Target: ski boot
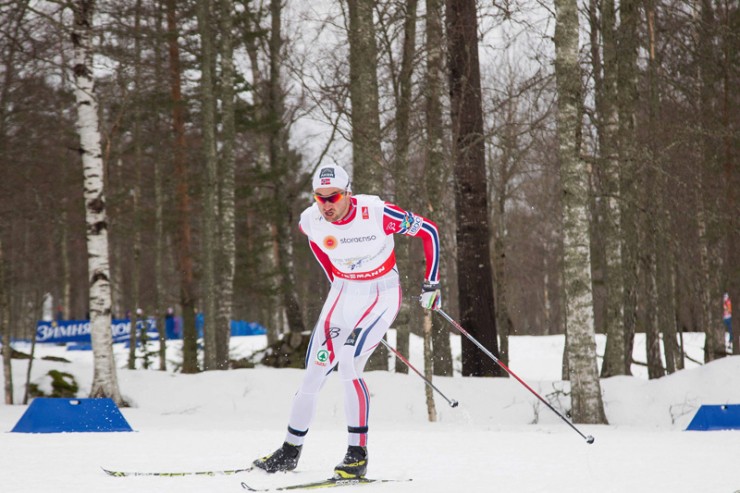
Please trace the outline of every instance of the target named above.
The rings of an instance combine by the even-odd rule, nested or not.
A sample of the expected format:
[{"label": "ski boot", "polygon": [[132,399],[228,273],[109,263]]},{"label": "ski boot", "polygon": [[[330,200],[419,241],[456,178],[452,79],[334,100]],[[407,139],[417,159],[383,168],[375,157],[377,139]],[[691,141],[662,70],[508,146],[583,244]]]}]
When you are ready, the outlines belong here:
[{"label": "ski boot", "polygon": [[285,442],[281,447],[271,454],[253,461],[253,465],[257,468],[263,469],[268,473],[293,471],[296,467],[301,453],[302,446],[298,446]]},{"label": "ski boot", "polygon": [[345,479],[362,478],[366,476],[368,460],[367,448],[359,446],[349,446],[342,463],[338,464],[334,470],[334,477],[338,479]]}]

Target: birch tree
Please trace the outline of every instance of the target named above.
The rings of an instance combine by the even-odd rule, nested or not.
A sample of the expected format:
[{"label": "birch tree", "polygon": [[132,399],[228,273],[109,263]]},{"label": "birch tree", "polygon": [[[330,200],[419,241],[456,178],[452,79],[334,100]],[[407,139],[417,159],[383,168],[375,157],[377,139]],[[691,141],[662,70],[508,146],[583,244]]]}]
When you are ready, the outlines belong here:
[{"label": "birch tree", "polygon": [[623,299],[623,288],[621,270],[622,253],[620,248],[619,163],[617,157],[617,138],[618,118],[616,105],[617,77],[616,17],[614,0],[592,1],[590,9],[591,31],[591,46],[596,112],[596,130],[598,134],[598,155],[594,172],[595,193],[599,198],[594,212],[599,221],[594,221],[594,230],[601,243],[599,263],[601,268],[605,290],[603,324],[607,339],[601,377],[626,374],[630,368],[625,362],[627,340],[622,307]]},{"label": "birch tree", "polygon": [[72,3],[73,19],[72,41],[74,46],[74,89],[77,111],[77,131],[79,135],[84,181],[84,197],[86,212],[90,323],[94,362],[94,371],[90,397],[109,397],[118,405],[122,405],[123,401],[119,390],[112,344],[111,321],[111,299],[108,236],[108,225],[104,187],[104,168],[101,151],[97,98],[95,92],[92,44],[93,20],[96,4],[95,0],[78,0]]},{"label": "birch tree", "polygon": [[606,423],[598,375],[593,315],[593,302],[590,265],[590,245],[588,215],[588,172],[584,162],[579,156],[577,137],[579,129],[578,109],[580,102],[580,75],[578,55],[578,13],[576,0],[555,0],[556,23],[554,40],[556,53],[555,68],[557,91],[557,131],[562,193],[563,261],[564,294],[566,310],[566,330],[569,377],[571,384],[571,413],[575,422],[584,423]]}]

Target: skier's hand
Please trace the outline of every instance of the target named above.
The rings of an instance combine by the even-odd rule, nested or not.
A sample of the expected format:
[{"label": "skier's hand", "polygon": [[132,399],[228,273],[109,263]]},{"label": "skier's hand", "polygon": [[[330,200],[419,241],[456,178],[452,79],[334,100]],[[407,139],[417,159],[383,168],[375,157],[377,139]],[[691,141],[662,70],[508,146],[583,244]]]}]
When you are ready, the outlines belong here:
[{"label": "skier's hand", "polygon": [[436,310],[441,308],[441,302],[442,296],[439,282],[433,283],[425,280],[422,286],[422,292],[420,298],[420,303],[423,308],[431,310]]}]

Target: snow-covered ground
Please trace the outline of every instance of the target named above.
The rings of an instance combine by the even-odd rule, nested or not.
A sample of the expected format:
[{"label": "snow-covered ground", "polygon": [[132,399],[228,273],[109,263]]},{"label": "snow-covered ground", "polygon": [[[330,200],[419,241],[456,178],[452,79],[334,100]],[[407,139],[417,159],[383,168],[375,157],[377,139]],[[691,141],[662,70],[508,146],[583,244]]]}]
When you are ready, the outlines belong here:
[{"label": "snow-covered ground", "polygon": [[[702,367],[687,360],[687,369],[668,377],[648,382],[645,367],[633,365],[634,376],[601,380],[609,426],[576,425],[597,440],[591,446],[514,379],[464,378],[458,376],[434,379],[435,386],[461,404],[455,409],[436,396],[438,422],[428,422],[423,383],[418,376],[373,371],[365,376],[372,395],[369,477],[413,478],[412,482],[363,486],[369,492],[436,492],[659,493],[732,493],[740,491],[740,431],[683,432],[701,404],[740,403],[740,357],[729,357]],[[340,382],[334,375],[327,384],[297,472],[268,476],[260,471],[236,476],[159,478],[155,477],[112,478],[102,473],[100,466],[123,470],[152,471],[179,471],[246,467],[255,457],[271,452],[282,443],[291,399],[301,377],[301,370],[260,368],[185,375],[167,372],[119,370],[120,390],[133,407],[121,410],[135,433],[83,433],[39,434],[9,433],[27,407],[0,405],[0,463],[0,492],[134,492],[139,493],[240,492],[242,480],[258,487],[278,486],[328,477],[347,447]],[[564,412],[569,405],[568,385],[560,380],[563,337],[512,337],[510,368]],[[54,355],[68,358],[70,363],[35,360],[31,380],[44,386],[50,368],[73,373],[81,387],[79,397],[85,397],[92,377],[92,353],[55,346],[37,346],[37,356]],[[233,338],[232,353],[242,356],[265,345],[264,336]],[[21,400],[28,361],[13,360],[16,402]],[[693,359],[702,360],[702,335],[685,334],[685,349]],[[420,340],[412,339],[411,362],[422,369]],[[638,334],[635,346],[635,360],[644,361],[644,340]],[[116,347],[119,366],[125,366],[127,349]],[[459,352],[459,338],[453,335],[453,347]],[[603,353],[603,338],[599,337],[597,353]],[[19,343],[15,349],[26,352],[30,349]]]}]

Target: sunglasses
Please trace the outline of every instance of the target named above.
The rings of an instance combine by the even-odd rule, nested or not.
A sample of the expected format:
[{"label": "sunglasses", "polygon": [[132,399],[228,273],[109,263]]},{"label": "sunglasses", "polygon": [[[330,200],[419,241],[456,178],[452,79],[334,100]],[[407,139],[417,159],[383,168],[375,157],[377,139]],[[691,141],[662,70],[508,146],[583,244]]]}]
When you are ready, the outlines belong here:
[{"label": "sunglasses", "polygon": [[337,192],[327,196],[323,196],[318,194],[314,194],[314,198],[319,204],[332,203],[336,203],[344,198],[347,192]]}]

